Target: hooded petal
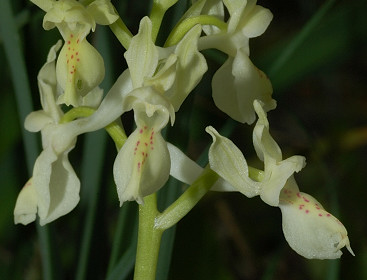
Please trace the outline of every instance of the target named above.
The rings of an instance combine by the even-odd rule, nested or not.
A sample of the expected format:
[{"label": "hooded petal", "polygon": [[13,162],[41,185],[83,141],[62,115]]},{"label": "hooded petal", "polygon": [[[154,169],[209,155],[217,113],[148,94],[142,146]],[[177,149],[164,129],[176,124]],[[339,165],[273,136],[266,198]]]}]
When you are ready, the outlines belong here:
[{"label": "hooded petal", "polygon": [[275,100],[271,99],[272,89],[270,81],[263,72],[255,67],[250,60],[245,51],[241,49],[237,53],[235,58],[229,58],[218,71],[214,74],[212,82],[213,94],[213,98],[215,103],[218,108],[227,114],[232,118],[243,123],[251,124],[255,119],[255,113],[252,105],[254,100],[257,99],[261,100],[264,104],[264,109],[268,111],[275,108],[276,105]]},{"label": "hooded petal", "polygon": [[[192,184],[200,175],[204,170],[201,166],[200,166],[194,161],[187,156],[179,149],[175,146],[167,142],[167,146],[169,151],[171,163],[170,174],[172,176],[176,179],[186,184]],[[235,188],[226,181],[221,178],[220,177],[210,190],[212,191],[220,191],[231,192],[238,190]]]},{"label": "hooded petal", "polygon": [[45,30],[50,30],[56,26],[59,30],[65,41],[70,34],[70,32],[73,33],[77,32],[80,36],[81,40],[85,38],[92,28],[93,32],[95,28],[95,22],[92,16],[88,13],[86,9],[82,4],[77,1],[73,0],[61,0],[57,1],[53,1],[52,8],[48,10],[44,17],[43,26]]},{"label": "hooded petal", "polygon": [[237,28],[243,33],[246,37],[251,38],[259,36],[263,34],[269,25],[273,17],[273,15],[270,10],[258,5],[255,5],[247,15],[242,17]]},{"label": "hooded petal", "polygon": [[37,195],[34,187],[32,183],[32,177],[22,189],[18,196],[15,207],[14,212],[14,223],[16,224],[20,223],[26,225],[36,220],[37,206]]},{"label": "hooded petal", "polygon": [[41,104],[44,111],[47,114],[52,118],[53,122],[58,122],[63,114],[62,111],[56,103],[56,91],[57,85],[55,65],[56,63],[57,53],[61,47],[63,41],[59,40],[54,46],[52,46],[48,54],[46,62],[41,69],[37,77]]},{"label": "hooded petal", "polygon": [[124,55],[127,62],[131,77],[134,88],[141,87],[146,77],[152,77],[156,70],[158,63],[158,51],[152,40],[152,23],[148,17],[144,17],[140,22],[139,31],[137,35],[132,38],[129,48]]},{"label": "hooded petal", "polygon": [[282,212],[283,224],[283,231],[286,239],[290,246],[299,254],[310,259],[332,259],[339,258],[342,254],[341,250],[345,245],[352,255],[354,254],[350,246],[349,239],[345,228],[338,219],[327,212],[318,201],[311,196],[307,194],[297,191],[298,188],[293,176],[288,181],[282,192],[279,206]]},{"label": "hooded petal", "polygon": [[261,182],[261,197],[264,202],[272,206],[278,206],[279,202],[279,196],[282,189],[290,176],[292,176],[295,172],[299,172],[305,165],[305,158],[301,156],[293,156],[282,161],[282,156],[281,149],[269,133],[269,124],[264,110],[261,104],[258,100],[254,100],[254,107],[259,118],[254,129],[253,138],[254,146],[258,156],[264,163],[264,176]]},{"label": "hooded petal", "polygon": [[165,94],[175,108],[175,111],[178,111],[181,105],[188,95],[200,81],[203,75],[207,70],[206,58],[198,51],[198,39],[201,33],[201,28],[198,24],[190,30],[184,37],[177,46],[175,53],[177,55],[178,59],[176,70],[175,82],[168,92]]},{"label": "hooded petal", "polygon": [[228,32],[235,32],[243,14],[245,9],[248,8],[247,3],[249,1],[237,0],[223,0],[224,5],[225,5],[228,10],[230,17],[228,23]]},{"label": "hooded petal", "polygon": [[63,103],[67,105],[72,105],[75,107],[79,106],[80,98],[84,96],[91,91],[101,83],[104,77],[105,73],[104,63],[103,59],[99,53],[88,41],[79,39],[74,35],[72,33],[66,41],[59,55],[56,67],[57,79],[59,84],[64,91],[57,101],[59,105]]},{"label": "hooded petal", "polygon": [[92,16],[98,24],[103,25],[109,25],[116,21],[119,17],[115,10],[115,9],[110,0],[96,0],[87,6],[87,10]]},{"label": "hooded petal", "polygon": [[259,183],[254,181],[249,178],[247,163],[241,151],[236,147],[234,143],[227,138],[220,135],[213,127],[210,126],[205,129],[213,137],[213,142],[209,150],[209,161],[211,169],[212,169],[225,180],[229,182],[235,189],[248,197],[254,197],[260,193],[260,187]]},{"label": "hooded petal", "polygon": [[80,182],[73,169],[69,161],[67,152],[59,155],[55,154],[52,149],[45,149],[37,159],[34,166],[32,184],[35,189],[37,197],[38,213],[40,217],[40,224],[43,225],[52,221],[68,213],[73,210],[79,201]]}]

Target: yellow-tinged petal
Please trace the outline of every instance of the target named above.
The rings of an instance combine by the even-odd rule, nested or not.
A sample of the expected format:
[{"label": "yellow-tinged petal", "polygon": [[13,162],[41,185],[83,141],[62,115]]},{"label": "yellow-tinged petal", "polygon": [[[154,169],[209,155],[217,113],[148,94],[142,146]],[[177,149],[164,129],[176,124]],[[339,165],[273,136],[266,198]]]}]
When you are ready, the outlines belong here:
[{"label": "yellow-tinged petal", "polygon": [[116,158],[114,166],[114,176],[117,187],[118,194],[121,206],[126,201],[130,201],[135,200],[139,203],[143,203],[144,197],[158,191],[168,179],[170,170],[170,158],[166,143],[159,131],[149,125],[145,125],[136,129],[129,137]]},{"label": "yellow-tinged petal", "polygon": [[132,83],[134,88],[137,88],[143,86],[144,79],[148,77],[152,77],[156,70],[158,63],[158,51],[152,40],[152,23],[148,17],[144,17],[140,22],[139,31],[137,35],[132,38],[129,48],[124,55],[128,65],[131,76]]},{"label": "yellow-tinged petal", "polygon": [[207,70],[207,66],[205,58],[198,50],[198,39],[201,33],[201,29],[199,25],[197,25],[190,30],[184,37],[177,46],[174,53],[177,55],[177,60],[174,84],[165,94],[175,108],[175,111],[178,111],[182,103],[199,82],[204,74]]},{"label": "yellow-tinged petal", "polygon": [[43,22],[43,26],[45,30],[50,30],[56,26],[59,30],[65,41],[66,41],[69,34],[71,32],[80,34],[81,39],[84,39],[91,30],[95,31],[95,21],[92,16],[88,13],[87,9],[80,3],[74,0],[61,0],[57,1],[54,1],[51,9],[46,12]]},{"label": "yellow-tinged petal", "polygon": [[87,10],[92,16],[96,22],[97,24],[104,25],[109,25],[116,21],[119,17],[115,10],[115,9],[110,0],[96,0],[87,6]]},{"label": "yellow-tinged petal", "polygon": [[71,34],[65,43],[59,55],[56,66],[57,80],[64,92],[58,99],[58,104],[64,103],[67,105],[79,106],[82,97],[91,91],[100,84],[104,77],[105,71],[103,59],[97,50],[86,40],[81,40],[75,35]]},{"label": "yellow-tinged petal", "polygon": [[250,179],[248,173],[248,165],[242,153],[231,140],[220,135],[213,127],[210,126],[205,129],[213,137],[213,142],[209,150],[209,161],[211,169],[213,170],[225,180],[229,182],[235,189],[248,197],[253,197],[259,194],[261,190],[260,188],[260,184]]},{"label": "yellow-tinged petal", "polygon": [[282,191],[280,198],[280,202],[279,206],[282,212],[283,226],[283,231],[286,239],[290,246],[299,254],[310,259],[332,259],[339,258],[342,254],[341,250],[345,245],[350,253],[354,255],[349,242],[347,231],[341,222],[336,218],[325,210],[319,202],[311,196],[307,194],[298,191],[297,185],[293,177],[291,177]]},{"label": "yellow-tinged petal", "polygon": [[257,99],[254,102],[254,108],[259,118],[253,132],[253,141],[256,152],[260,160],[264,161],[264,175],[261,181],[261,199],[266,203],[272,206],[278,206],[280,192],[290,176],[292,176],[295,172],[299,172],[305,165],[305,158],[301,156],[292,156],[283,160],[281,149],[269,133],[269,125],[266,114],[261,103]]},{"label": "yellow-tinged petal", "polygon": [[28,181],[22,189],[18,196],[15,207],[14,212],[14,223],[16,224],[20,223],[26,225],[32,222],[36,219],[37,207],[37,195],[33,185],[32,184],[32,178],[28,180]]},{"label": "yellow-tinged petal", "polygon": [[213,94],[213,98],[215,103],[218,108],[227,114],[232,118],[240,122],[250,124],[254,122],[255,118],[255,112],[253,108],[253,101],[257,99],[261,100],[264,104],[265,111],[268,111],[276,107],[276,102],[271,98],[272,88],[270,81],[264,73],[253,65],[245,51],[241,49],[237,53],[236,58],[228,58],[227,60],[218,71],[214,74],[212,82]]}]

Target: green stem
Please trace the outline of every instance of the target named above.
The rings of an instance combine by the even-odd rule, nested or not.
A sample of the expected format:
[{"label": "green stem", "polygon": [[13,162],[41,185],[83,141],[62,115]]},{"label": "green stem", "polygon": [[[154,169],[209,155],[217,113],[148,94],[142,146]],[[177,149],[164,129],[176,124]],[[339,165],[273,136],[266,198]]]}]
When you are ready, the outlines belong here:
[{"label": "green stem", "polygon": [[263,180],[264,176],[264,171],[260,170],[250,166],[248,166],[249,176],[252,180],[259,182]]},{"label": "green stem", "polygon": [[109,26],[111,30],[124,48],[127,50],[129,47],[131,40],[131,39],[133,36],[132,34],[120,17],[119,17],[117,21],[116,21],[110,25]]},{"label": "green stem", "polygon": [[158,229],[164,230],[169,228],[174,225],[186,215],[199,201],[209,190],[219,177],[215,172],[208,167],[206,167],[203,172],[199,177],[182,195],[161,214],[156,217],[155,227]]},{"label": "green stem", "polygon": [[60,120],[59,123],[61,124],[70,122],[78,118],[83,117],[88,117],[92,115],[95,111],[95,109],[87,107],[75,107],[71,109],[66,113],[63,116]]},{"label": "green stem", "polygon": [[161,238],[164,230],[155,228],[155,220],[159,213],[157,209],[157,204],[156,193],[155,193],[144,198],[144,204],[139,205],[139,222],[138,239],[136,260],[134,276],[134,280],[154,280],[155,278],[157,264]]},{"label": "green stem", "polygon": [[149,18],[151,19],[152,25],[152,38],[153,42],[155,42],[162,22],[164,16],[166,11],[178,1],[179,0],[154,0],[153,3],[152,9]]},{"label": "green stem", "polygon": [[205,15],[201,15],[199,16],[187,18],[181,22],[177,25],[175,27],[170,34],[165,44],[165,47],[168,47],[177,44],[192,27],[198,24],[203,25],[212,25],[217,27],[224,32],[225,32],[227,28],[227,24],[216,17],[215,16]]}]

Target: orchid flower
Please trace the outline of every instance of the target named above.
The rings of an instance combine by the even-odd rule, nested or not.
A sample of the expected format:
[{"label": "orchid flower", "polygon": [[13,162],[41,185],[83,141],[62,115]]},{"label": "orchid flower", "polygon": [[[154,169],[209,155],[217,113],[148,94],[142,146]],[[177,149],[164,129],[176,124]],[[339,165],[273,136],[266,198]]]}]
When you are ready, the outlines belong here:
[{"label": "orchid flower", "polygon": [[141,22],[138,34],[131,41],[130,46],[125,55],[131,77],[132,85],[134,89],[130,96],[136,96],[132,104],[137,128],[129,137],[116,158],[114,166],[114,176],[121,205],[125,200],[135,200],[139,203],[143,203],[143,197],[155,192],[163,186],[169,177],[170,165],[170,158],[166,143],[160,133],[171,118],[172,126],[174,121],[174,111],[177,111],[191,90],[198,83],[206,69],[205,59],[197,50],[196,43],[201,31],[200,27],[195,28],[184,37],[182,41],[168,57],[160,62],[159,57],[159,50],[154,44],[151,38],[152,26],[149,17],[144,17]]},{"label": "orchid flower", "polygon": [[[113,170],[120,204],[128,200],[135,200],[139,203],[143,203],[143,197],[153,193],[162,187],[169,177],[170,163],[170,158],[166,143],[161,135],[161,131],[170,120],[174,123],[175,113],[187,96],[200,80],[207,68],[204,58],[197,49],[197,41],[201,32],[200,26],[191,29],[176,46],[165,49],[157,47],[151,39],[152,26],[150,18],[146,17],[141,20],[138,34],[132,38],[129,48],[125,54],[128,66],[106,96],[96,111],[92,116],[67,123],[58,129],[57,135],[63,135],[67,130],[70,135],[75,136],[82,133],[97,130],[107,125],[129,110],[133,109],[137,127],[120,150],[116,158]],[[72,141],[72,137],[67,141],[64,136],[61,144],[60,137],[54,137],[55,146],[62,149],[67,143]]]},{"label": "orchid flower", "polygon": [[[240,0],[222,0],[228,11],[230,16],[227,24],[227,30],[220,32],[215,29],[204,29],[208,35],[199,39],[199,49],[215,48],[228,54],[228,59],[218,70],[214,75],[212,82],[213,98],[217,107],[234,119],[241,122],[250,124],[254,122],[255,118],[255,114],[252,104],[255,99],[263,101],[265,112],[275,108],[276,102],[271,97],[272,91],[272,87],[270,82],[266,75],[254,65],[249,58],[249,39],[259,36],[264,33],[269,24],[272,19],[272,14],[269,10],[257,5],[255,0],[250,0],[246,1]],[[202,8],[208,10],[209,14],[220,18],[224,18],[224,14],[222,1],[217,0],[213,0]]]},{"label": "orchid flower", "polygon": [[311,259],[332,259],[339,258],[342,254],[341,249],[345,246],[354,257],[353,249],[351,249],[347,231],[341,222],[336,218],[325,210],[317,200],[308,194],[300,192],[293,176],[290,177],[282,190],[278,207],[281,209],[282,215],[283,232],[285,237],[291,248],[304,257]]},{"label": "orchid flower", "polygon": [[214,139],[209,151],[209,160],[211,168],[232,185],[237,190],[249,197],[256,195],[260,195],[262,200],[266,203],[272,206],[277,206],[279,203],[279,194],[289,177],[303,168],[305,164],[305,159],[301,156],[293,156],[283,160],[281,150],[269,133],[269,124],[264,110],[261,103],[258,100],[254,100],[254,109],[259,117],[254,129],[253,136],[254,146],[258,156],[264,163],[264,171],[260,183],[250,179],[249,174],[248,166],[244,156],[234,143],[227,138],[222,136],[212,127],[208,127],[206,130]]},{"label": "orchid flower", "polygon": [[34,132],[41,131],[43,151],[36,160],[33,171],[33,176],[22,189],[18,197],[14,211],[14,217],[15,223],[21,223],[25,225],[35,220],[37,212],[40,218],[40,224],[43,225],[52,221],[63,215],[67,214],[76,206],[79,201],[79,196],[80,182],[71,165],[68,159],[68,152],[75,147],[75,137],[62,151],[56,152],[51,140],[54,136],[54,133],[63,114],[56,102],[56,70],[55,66],[56,52],[61,48],[61,40],[57,44],[52,47],[48,55],[47,62],[41,69],[38,76],[38,80],[41,102],[43,110],[30,113],[25,120],[25,126],[27,130]]},{"label": "orchid flower", "polygon": [[[96,24],[107,25],[112,23],[119,18],[109,0],[102,0],[94,1],[86,7],[76,0],[61,0],[57,1],[53,0],[30,0],[46,11],[43,22],[44,29],[47,30],[57,27],[65,42],[57,59],[56,70],[57,81],[63,92],[57,99],[58,104],[64,103],[75,107],[84,105],[83,98],[101,83],[104,77],[105,71],[103,59],[96,49],[85,39],[90,32],[95,30]],[[98,99],[101,97],[92,95],[89,99],[94,98]]]},{"label": "orchid flower", "polygon": [[[304,165],[304,157],[295,156],[282,160],[281,150],[269,133],[269,124],[264,111],[259,101],[254,101],[254,107],[259,119],[255,127],[253,136],[255,149],[260,159],[264,161],[264,170],[260,175],[257,182],[249,177],[249,168],[241,151],[228,138],[221,136],[213,127],[208,127],[207,131],[214,139],[209,151],[209,157],[210,167],[221,177],[210,190],[217,191],[238,191],[249,197],[260,195],[262,200],[269,205],[279,207],[283,217],[283,232],[288,243],[297,253],[307,258],[328,259],[339,258],[342,253],[340,249],[346,246],[353,256],[346,230],[339,220],[326,211],[314,198],[307,194],[300,192],[293,176],[293,172],[298,172]],[[204,170],[173,145],[169,145],[171,157],[171,175],[182,182],[191,184],[200,174]]]}]

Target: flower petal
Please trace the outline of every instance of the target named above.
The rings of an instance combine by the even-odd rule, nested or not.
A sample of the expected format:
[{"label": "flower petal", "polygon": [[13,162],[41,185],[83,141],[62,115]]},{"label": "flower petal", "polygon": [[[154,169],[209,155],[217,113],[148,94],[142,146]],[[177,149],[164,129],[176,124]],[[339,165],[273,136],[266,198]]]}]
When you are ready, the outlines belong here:
[{"label": "flower petal", "polygon": [[260,186],[258,182],[252,181],[249,177],[247,163],[242,153],[234,144],[234,143],[227,138],[220,135],[213,127],[210,126],[205,129],[213,137],[213,142],[209,150],[209,159],[210,167],[225,180],[229,182],[235,189],[248,197],[254,197],[260,193]]},{"label": "flower petal", "polygon": [[339,220],[327,212],[318,201],[311,196],[305,193],[292,191],[292,188],[297,190],[296,182],[292,176],[288,181],[282,192],[279,206],[281,210],[283,219],[283,231],[286,239],[290,246],[299,254],[310,259],[332,259],[339,258],[342,254],[341,250],[345,245],[352,255],[354,254],[351,248],[345,227],[341,224]]},{"label": "flower petal", "polygon": [[128,138],[126,142],[119,152],[116,158],[113,171],[120,203],[120,207],[126,201],[130,201],[135,200],[139,203],[143,203],[143,197],[151,194],[159,190],[165,183],[168,179],[170,170],[170,158],[166,143],[159,131],[156,131],[154,127],[144,126],[136,129]]},{"label": "flower petal", "polygon": [[14,212],[14,222],[15,224],[22,223],[20,224],[26,225],[32,222],[36,219],[37,207],[37,196],[36,192],[32,183],[32,178],[31,178],[22,189],[18,196],[15,207]]},{"label": "flower petal", "polygon": [[177,46],[175,53],[177,55],[178,59],[176,70],[175,82],[169,91],[165,95],[170,101],[177,112],[181,105],[188,95],[200,81],[203,75],[207,70],[206,58],[198,51],[198,39],[201,33],[201,29],[199,25],[197,25],[190,30],[184,37]]},{"label": "flower petal", "polygon": [[47,124],[53,123],[53,121],[51,117],[46,113],[42,110],[38,110],[38,111],[31,112],[26,118],[24,123],[25,129],[31,132],[37,132],[44,128]]},{"label": "flower petal", "polygon": [[158,63],[158,51],[152,40],[152,23],[148,17],[144,17],[140,22],[139,31],[137,35],[132,38],[129,48],[124,55],[128,65],[130,72],[133,85],[134,88],[141,87],[143,84],[145,77],[152,77],[156,70]]},{"label": "flower petal", "polygon": [[282,161],[282,156],[281,149],[269,133],[269,124],[265,112],[262,107],[261,103],[257,100],[254,100],[254,106],[255,110],[259,117],[253,132],[253,138],[254,146],[258,156],[264,163],[264,176],[261,182],[261,199],[266,203],[272,206],[278,206],[280,192],[290,176],[292,176],[295,172],[299,172],[305,165],[305,158],[301,156],[293,156]]},{"label": "flower petal", "polygon": [[268,111],[275,108],[276,105],[275,100],[271,99],[272,89],[271,83],[264,73],[255,67],[252,63],[244,50],[239,49],[235,58],[228,58],[227,60],[218,71],[214,74],[212,82],[213,94],[214,101],[217,107],[234,119],[243,123],[251,124],[255,119],[255,113],[252,105],[254,100],[257,99],[261,100],[264,104],[264,109]]},{"label": "flower petal", "polygon": [[116,21],[119,17],[114,8],[114,7],[110,1],[111,0],[96,0],[87,6],[87,10],[92,16],[96,22],[97,23],[101,25],[109,25]]},{"label": "flower petal", "polygon": [[56,96],[57,86],[55,65],[57,54],[62,44],[60,39],[54,46],[52,46],[48,54],[47,60],[39,72],[37,77],[40,94],[40,99],[42,107],[44,111],[54,122],[58,122],[63,114],[62,111],[56,103]]},{"label": "flower petal", "polygon": [[79,201],[80,182],[68,159],[67,151],[59,156],[54,153],[52,149],[44,149],[35,162],[33,173],[33,185],[37,193],[38,209],[38,213],[40,217],[40,224],[43,225],[52,221],[68,213],[73,210]]},{"label": "flower petal", "polygon": [[75,35],[71,35],[71,38],[66,41],[59,55],[56,66],[57,80],[64,92],[59,98],[57,102],[60,104],[64,103],[67,105],[72,105],[75,107],[79,106],[80,97],[84,96],[100,84],[104,78],[105,72],[104,63],[103,59],[97,50],[86,40],[75,39]]},{"label": "flower petal", "polygon": [[270,10],[258,5],[255,5],[247,15],[242,17],[238,27],[241,31],[246,37],[251,38],[259,36],[263,34],[269,25],[273,17],[273,15]]},{"label": "flower petal", "polygon": [[95,22],[91,15],[87,11],[83,5],[77,1],[73,0],[60,0],[58,1],[53,1],[52,8],[48,10],[44,17],[43,22],[43,26],[45,30],[50,30],[56,26],[59,30],[64,39],[67,40],[67,36],[69,35],[70,31],[73,32],[78,31],[79,34],[81,34],[81,39],[84,39],[91,29],[94,30],[95,28]]},{"label": "flower petal", "polygon": [[[169,151],[171,163],[170,174],[172,176],[176,179],[186,184],[191,185],[200,175],[204,170],[201,166],[200,166],[194,161],[187,156],[179,149],[175,146],[167,142],[167,146]],[[221,178],[219,178],[215,184],[214,184],[210,190],[212,191],[233,192],[238,190],[235,188],[226,181]]]},{"label": "flower petal", "polygon": [[170,175],[182,182],[188,184],[192,184],[200,175],[204,169],[191,159],[185,155],[182,151],[175,146],[170,143],[166,143],[169,151],[170,157],[171,162]]}]

